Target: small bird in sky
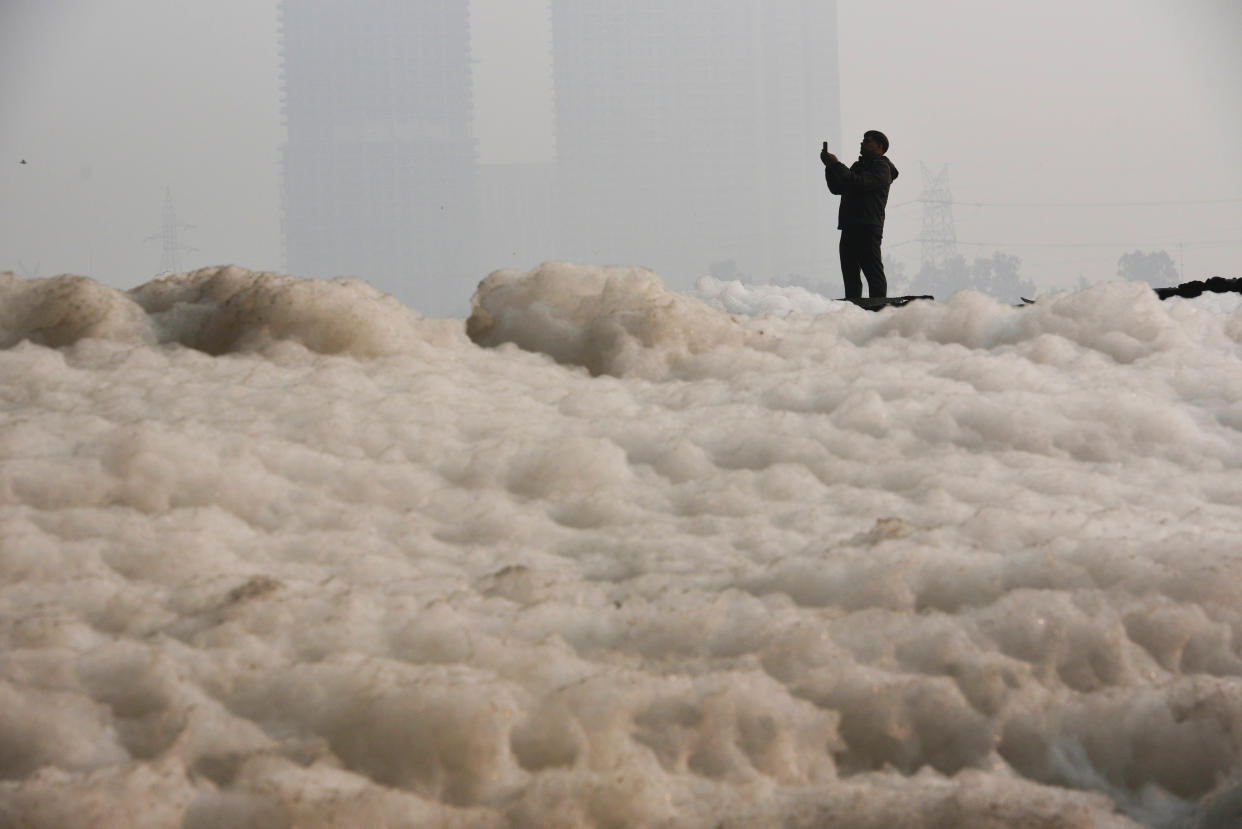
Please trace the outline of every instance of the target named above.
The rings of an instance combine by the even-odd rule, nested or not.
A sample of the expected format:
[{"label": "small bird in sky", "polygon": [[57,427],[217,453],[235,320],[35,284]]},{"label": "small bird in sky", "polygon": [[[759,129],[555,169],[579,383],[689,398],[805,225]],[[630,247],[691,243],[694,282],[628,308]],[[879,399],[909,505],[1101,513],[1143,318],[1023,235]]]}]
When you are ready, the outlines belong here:
[{"label": "small bird in sky", "polygon": [[19,163],[22,165],[26,165],[27,163],[28,162],[24,159],[21,159]]}]

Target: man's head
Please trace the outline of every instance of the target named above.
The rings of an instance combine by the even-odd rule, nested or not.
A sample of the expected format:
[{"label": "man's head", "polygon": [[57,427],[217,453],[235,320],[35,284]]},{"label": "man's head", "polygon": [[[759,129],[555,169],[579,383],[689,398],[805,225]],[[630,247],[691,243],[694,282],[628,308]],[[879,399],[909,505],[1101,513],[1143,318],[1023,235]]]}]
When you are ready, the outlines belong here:
[{"label": "man's head", "polygon": [[860,154],[865,157],[877,157],[883,155],[887,152],[889,145],[888,140],[884,134],[875,130],[870,130],[864,133],[863,139],[860,145]]}]

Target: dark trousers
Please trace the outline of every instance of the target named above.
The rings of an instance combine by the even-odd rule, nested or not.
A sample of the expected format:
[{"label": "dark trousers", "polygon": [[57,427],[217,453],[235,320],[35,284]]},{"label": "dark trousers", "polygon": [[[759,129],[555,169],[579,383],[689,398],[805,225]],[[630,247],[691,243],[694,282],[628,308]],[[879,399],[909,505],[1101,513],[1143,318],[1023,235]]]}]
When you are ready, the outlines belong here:
[{"label": "dark trousers", "polygon": [[870,298],[886,297],[887,285],[881,253],[882,226],[853,226],[842,229],[839,250],[846,298],[862,298],[860,272],[866,277]]}]

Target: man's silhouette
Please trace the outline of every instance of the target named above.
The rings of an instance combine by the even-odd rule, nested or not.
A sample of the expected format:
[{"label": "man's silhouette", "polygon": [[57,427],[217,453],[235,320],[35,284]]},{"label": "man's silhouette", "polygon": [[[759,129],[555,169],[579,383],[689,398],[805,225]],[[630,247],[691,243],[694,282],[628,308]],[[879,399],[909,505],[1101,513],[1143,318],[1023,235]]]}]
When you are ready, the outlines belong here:
[{"label": "man's silhouette", "polygon": [[872,130],[866,132],[860,145],[860,159],[848,168],[828,149],[826,141],[820,156],[825,166],[825,178],[830,192],[841,196],[837,227],[842,231],[839,249],[846,299],[861,298],[860,268],[866,278],[870,297],[874,298],[887,296],[887,286],[881,254],[881,244],[889,187],[899,174],[886,155],[890,143],[883,133]]}]

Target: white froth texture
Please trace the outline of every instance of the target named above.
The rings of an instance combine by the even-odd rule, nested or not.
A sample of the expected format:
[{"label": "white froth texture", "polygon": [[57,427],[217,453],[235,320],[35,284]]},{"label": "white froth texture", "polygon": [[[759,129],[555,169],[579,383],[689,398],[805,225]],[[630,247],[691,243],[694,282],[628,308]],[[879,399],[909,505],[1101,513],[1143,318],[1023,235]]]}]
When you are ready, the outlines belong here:
[{"label": "white froth texture", "polygon": [[472,340],[486,347],[510,342],[529,350],[545,353],[562,363],[586,367],[592,374],[651,373],[686,364],[696,356],[722,347],[742,345],[748,334],[729,316],[715,313],[701,302],[666,290],[657,275],[643,268],[584,267],[554,261],[531,272],[497,271],[482,281],[474,297],[467,328]]},{"label": "white froth texture", "polygon": [[80,276],[65,275],[47,279],[22,280],[11,273],[0,273],[0,346],[9,347],[23,340],[57,348],[90,338],[132,343],[177,343],[215,355],[263,348],[277,342],[293,342],[321,354],[347,353],[360,358],[411,352],[429,341],[442,344],[456,339],[459,333],[443,321],[426,320],[359,279],[307,280],[230,266],[206,268],[190,273],[164,276],[125,293]]},{"label": "white froth texture", "polygon": [[223,267],[175,275],[120,293],[81,277],[0,281],[0,826],[50,827],[927,827],[1236,827],[1242,809],[1242,310],[1222,299],[1159,301],[1148,287],[1110,283],[1015,309],[976,293],[874,313],[796,291],[703,280],[694,296],[669,292],[650,271],[550,263],[528,273],[496,272],[481,283],[470,320],[428,320],[358,281],[323,282]]}]

